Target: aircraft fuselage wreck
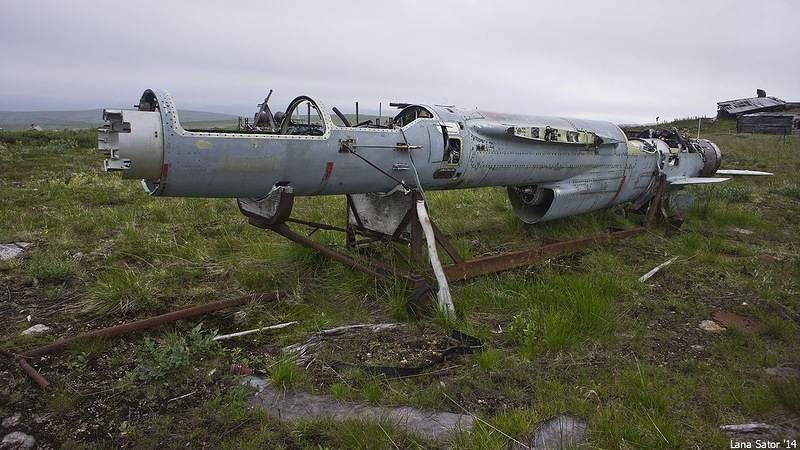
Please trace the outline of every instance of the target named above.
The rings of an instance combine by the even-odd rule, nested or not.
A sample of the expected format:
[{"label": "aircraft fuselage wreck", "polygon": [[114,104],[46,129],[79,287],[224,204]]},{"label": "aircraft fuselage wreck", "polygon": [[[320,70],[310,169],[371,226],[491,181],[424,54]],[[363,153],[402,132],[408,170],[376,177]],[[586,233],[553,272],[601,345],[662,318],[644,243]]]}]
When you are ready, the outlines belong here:
[{"label": "aircraft fuselage wreck", "polygon": [[725,181],[719,178],[710,178],[719,167],[722,152],[709,140],[682,139],[673,143],[654,137],[628,139],[620,128],[611,122],[553,117],[504,114],[445,106],[406,105],[388,125],[336,126],[324,104],[311,97],[298,97],[288,105],[284,121],[246,132],[187,131],[181,126],[173,100],[167,92],[147,90],[135,111],[105,110],[106,127],[100,129],[100,148],[111,155],[105,162],[105,170],[121,170],[123,178],[141,179],[148,194],[161,196],[263,198],[275,186],[291,186],[294,196],[381,193],[412,189],[435,190],[506,186],[515,213],[528,224],[573,215],[627,202],[643,205],[654,193],[660,175],[664,174],[668,188],[691,183]]},{"label": "aircraft fuselage wreck", "polygon": [[[187,130],[181,126],[174,101],[167,91],[146,90],[136,110],[104,110],[106,125],[99,130],[99,148],[106,153],[105,170],[122,172],[123,179],[141,179],[146,192],[154,196],[238,198],[239,207],[253,225],[266,228],[372,276],[388,272],[408,278],[419,286],[423,233],[439,287],[454,280],[530,264],[539,259],[610,239],[635,234],[639,228],[521,251],[465,260],[427,216],[424,191],[504,186],[516,215],[527,224],[551,220],[630,202],[636,210],[648,206],[648,225],[663,194],[687,184],[720,182],[728,178],[713,178],[723,155],[713,142],[682,136],[675,131],[646,132],[629,139],[619,127],[611,122],[543,116],[494,113],[480,110],[418,104],[396,104],[401,110],[392,120],[352,124],[337,108],[333,108],[337,121],[319,100],[305,96],[295,98],[284,111],[273,114],[266,98],[250,125],[234,131]],[[410,244],[408,271],[374,261],[366,265],[291,230],[287,222],[346,232],[348,247],[378,240]],[[306,222],[291,217],[294,196],[335,195],[347,195],[347,228]],[[446,251],[451,260],[443,266],[438,262],[436,243]]]}]

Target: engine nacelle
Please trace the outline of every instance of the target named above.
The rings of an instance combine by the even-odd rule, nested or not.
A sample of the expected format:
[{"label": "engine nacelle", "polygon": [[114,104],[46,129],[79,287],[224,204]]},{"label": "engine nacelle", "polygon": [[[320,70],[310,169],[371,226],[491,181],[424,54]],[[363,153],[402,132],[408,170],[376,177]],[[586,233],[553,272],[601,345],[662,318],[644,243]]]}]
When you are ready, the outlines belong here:
[{"label": "engine nacelle", "polygon": [[582,180],[572,183],[563,184],[556,188],[552,188],[537,186],[509,187],[507,189],[509,200],[516,215],[524,222],[530,224],[557,219],[603,208],[613,202],[616,193],[608,191],[601,183],[588,180]]}]

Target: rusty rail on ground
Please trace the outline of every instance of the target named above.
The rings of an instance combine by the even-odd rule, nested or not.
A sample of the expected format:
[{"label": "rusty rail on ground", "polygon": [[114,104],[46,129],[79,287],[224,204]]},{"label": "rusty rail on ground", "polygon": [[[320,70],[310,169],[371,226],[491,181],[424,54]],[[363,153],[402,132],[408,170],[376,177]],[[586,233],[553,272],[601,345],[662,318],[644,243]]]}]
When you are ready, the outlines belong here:
[{"label": "rusty rail on ground", "polygon": [[645,231],[643,227],[599,234],[588,237],[545,245],[531,249],[507,252],[495,255],[481,257],[444,266],[445,273],[449,281],[457,281],[510,269],[531,265],[539,261],[561,255],[591,246],[637,235]]},{"label": "rusty rail on ground", "polygon": [[282,293],[275,292],[256,294],[230,299],[222,300],[184,309],[137,321],[84,333],[17,354],[0,349],[0,354],[10,359],[16,360],[27,374],[43,389],[51,384],[26,362],[24,358],[46,355],[61,351],[77,341],[102,337],[113,337],[132,332],[150,328],[167,323],[213,312],[241,305],[251,301],[274,300],[278,299]]}]

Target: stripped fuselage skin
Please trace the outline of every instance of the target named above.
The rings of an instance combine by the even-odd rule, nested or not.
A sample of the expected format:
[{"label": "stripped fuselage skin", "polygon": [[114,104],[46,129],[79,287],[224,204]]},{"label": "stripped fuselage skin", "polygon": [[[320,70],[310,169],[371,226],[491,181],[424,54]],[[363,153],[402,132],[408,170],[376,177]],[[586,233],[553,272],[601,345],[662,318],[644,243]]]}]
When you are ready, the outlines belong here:
[{"label": "stripped fuselage skin", "polygon": [[147,91],[143,94],[138,110],[105,110],[106,126],[99,130],[99,147],[110,155],[105,164],[106,170],[122,170],[124,178],[142,179],[146,192],[161,196],[253,198],[265,197],[275,185],[292,187],[294,195],[316,195],[386,193],[401,190],[442,190],[497,186],[507,187],[512,206],[522,220],[529,223],[555,219],[628,202],[641,206],[652,197],[659,179],[676,188],[686,184],[725,180],[712,177],[722,157],[718,147],[706,140],[686,140],[674,148],[666,140],[650,137],[628,139],[619,127],[610,122],[552,117],[503,114],[446,106],[406,105],[389,125],[337,126],[326,108],[316,98],[299,97],[288,105],[285,120],[264,131],[187,131],[181,126],[173,100],[166,91]]}]

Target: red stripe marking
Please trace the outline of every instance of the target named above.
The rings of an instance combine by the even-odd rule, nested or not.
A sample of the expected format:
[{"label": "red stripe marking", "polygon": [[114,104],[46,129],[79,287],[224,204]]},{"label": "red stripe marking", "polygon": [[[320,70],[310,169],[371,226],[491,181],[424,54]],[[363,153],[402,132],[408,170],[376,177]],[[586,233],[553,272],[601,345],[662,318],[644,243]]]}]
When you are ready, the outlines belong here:
[{"label": "red stripe marking", "polygon": [[169,166],[170,165],[165,163],[162,167],[162,171],[161,175],[160,180],[162,183],[165,182],[167,176],[168,174]]},{"label": "red stripe marking", "polygon": [[619,195],[621,191],[626,180],[626,175],[623,173],[620,183],[618,187],[614,196],[609,203],[609,205],[613,204],[615,202]]},{"label": "red stripe marking", "polygon": [[323,184],[328,181],[332,173],[333,168],[334,164],[333,162],[327,162],[324,174],[320,184],[322,185]]}]

